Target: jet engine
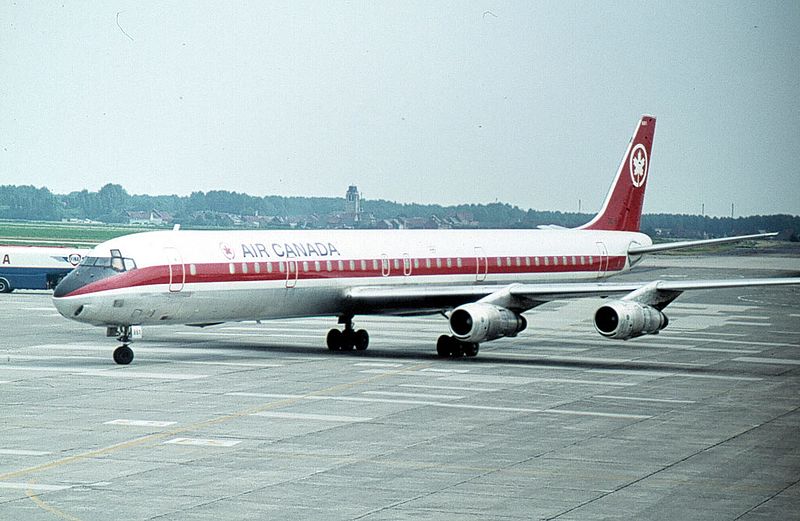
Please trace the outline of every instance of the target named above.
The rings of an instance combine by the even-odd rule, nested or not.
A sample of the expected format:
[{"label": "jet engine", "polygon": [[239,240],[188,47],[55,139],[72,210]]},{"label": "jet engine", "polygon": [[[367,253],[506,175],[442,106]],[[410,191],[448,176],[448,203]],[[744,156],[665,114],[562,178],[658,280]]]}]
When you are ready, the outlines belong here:
[{"label": "jet engine", "polygon": [[508,336],[515,336],[527,327],[527,322],[524,317],[504,307],[485,303],[469,303],[456,308],[450,315],[450,328],[455,338],[464,342],[478,343]]},{"label": "jet engine", "polygon": [[594,327],[602,335],[609,338],[625,340],[648,334],[656,334],[668,325],[668,317],[656,308],[630,300],[614,300],[598,308],[594,316]]}]

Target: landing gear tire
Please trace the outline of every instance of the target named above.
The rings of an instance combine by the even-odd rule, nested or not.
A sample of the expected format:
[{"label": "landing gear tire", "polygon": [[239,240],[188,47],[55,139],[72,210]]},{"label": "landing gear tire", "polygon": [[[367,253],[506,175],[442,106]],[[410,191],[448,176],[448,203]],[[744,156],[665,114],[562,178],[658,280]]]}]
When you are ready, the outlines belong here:
[{"label": "landing gear tire", "polygon": [[343,341],[343,335],[341,331],[337,329],[331,329],[328,333],[326,339],[327,346],[330,351],[340,351]]},{"label": "landing gear tire", "polygon": [[479,349],[479,343],[463,343],[463,350],[464,356],[469,357],[474,357],[478,355]]},{"label": "landing gear tire", "polygon": [[116,363],[120,365],[127,365],[131,363],[134,357],[134,353],[132,349],[127,345],[122,345],[114,350],[113,354],[113,358]]},{"label": "landing gear tire", "polygon": [[451,346],[453,338],[446,335],[442,335],[438,338],[436,347],[437,349],[437,354],[442,358],[450,356],[451,350]]},{"label": "landing gear tire", "polygon": [[454,358],[462,356],[463,352],[461,346],[461,342],[452,336],[442,335],[437,339],[437,352],[440,357],[445,358]]},{"label": "landing gear tire", "polygon": [[442,335],[437,339],[437,352],[440,357],[445,358],[459,358],[463,356],[472,357],[476,356],[479,351],[479,344],[477,343],[463,342],[452,336]]},{"label": "landing gear tire", "polygon": [[369,336],[367,330],[361,329],[354,332],[354,345],[355,349],[359,351],[363,351],[367,349],[369,344]]},{"label": "landing gear tire", "polygon": [[[133,350],[129,347],[129,343],[132,341],[135,334],[133,326],[126,325],[115,327],[112,326],[107,329],[107,336],[112,336],[116,333],[118,342],[119,341],[123,344],[113,351],[113,358],[115,362],[120,365],[128,365],[133,361],[134,355]],[[139,331],[139,336],[141,335],[141,331]]]}]

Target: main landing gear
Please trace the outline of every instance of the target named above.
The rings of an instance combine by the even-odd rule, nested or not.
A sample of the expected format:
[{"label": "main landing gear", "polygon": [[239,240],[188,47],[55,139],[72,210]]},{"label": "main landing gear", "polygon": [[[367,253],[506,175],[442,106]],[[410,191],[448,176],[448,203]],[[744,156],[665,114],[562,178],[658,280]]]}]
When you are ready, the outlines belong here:
[{"label": "main landing gear", "polygon": [[438,338],[437,345],[437,352],[440,357],[455,358],[459,358],[463,356],[469,357],[473,357],[477,355],[479,351],[479,343],[463,342],[452,336],[442,335]]},{"label": "main landing gear", "polygon": [[134,352],[128,345],[132,340],[132,326],[122,326],[115,328],[116,334],[110,334],[113,328],[109,328],[108,337],[117,335],[117,340],[124,344],[115,349],[113,353],[113,358],[116,363],[120,365],[127,365],[131,363],[134,357]]},{"label": "main landing gear", "polygon": [[329,351],[350,351],[354,349],[362,351],[367,349],[369,342],[369,335],[365,329],[354,330],[352,321],[353,317],[349,315],[339,317],[339,323],[344,325],[344,330],[332,329],[328,332],[326,340]]},{"label": "main landing gear", "polygon": [[[354,350],[362,351],[367,349],[369,342],[369,335],[365,329],[355,330],[353,326],[353,315],[344,315],[339,317],[339,323],[344,325],[343,330],[333,328],[328,332],[326,340],[328,349],[333,352],[350,351]],[[479,351],[479,343],[461,341],[453,336],[441,335],[437,342],[437,352],[440,357],[447,358],[476,357]]]}]

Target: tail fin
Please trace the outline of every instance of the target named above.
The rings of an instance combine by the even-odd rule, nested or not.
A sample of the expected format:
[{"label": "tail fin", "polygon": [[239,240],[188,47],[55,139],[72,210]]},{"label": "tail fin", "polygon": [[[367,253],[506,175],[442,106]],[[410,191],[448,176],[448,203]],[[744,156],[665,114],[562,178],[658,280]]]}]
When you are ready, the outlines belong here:
[{"label": "tail fin", "polygon": [[651,151],[656,119],[652,116],[643,115],[629,144],[611,188],[599,213],[588,223],[579,228],[587,230],[639,231],[646,184],[650,165]]}]

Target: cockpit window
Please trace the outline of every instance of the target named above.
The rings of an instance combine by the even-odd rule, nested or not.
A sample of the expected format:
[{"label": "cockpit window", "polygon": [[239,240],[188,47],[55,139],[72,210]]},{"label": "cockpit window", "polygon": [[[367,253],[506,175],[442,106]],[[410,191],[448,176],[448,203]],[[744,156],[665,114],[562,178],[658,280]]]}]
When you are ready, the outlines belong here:
[{"label": "cockpit window", "polygon": [[111,260],[113,260],[109,257],[98,257],[95,261],[94,266],[97,267],[110,267],[111,265]]},{"label": "cockpit window", "polygon": [[136,264],[134,260],[130,258],[124,258],[120,256],[115,256],[111,257],[85,257],[80,264],[80,266],[89,267],[110,268],[120,272],[130,271],[136,269]]}]

